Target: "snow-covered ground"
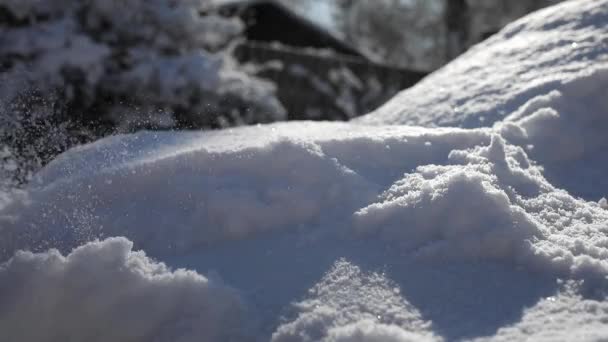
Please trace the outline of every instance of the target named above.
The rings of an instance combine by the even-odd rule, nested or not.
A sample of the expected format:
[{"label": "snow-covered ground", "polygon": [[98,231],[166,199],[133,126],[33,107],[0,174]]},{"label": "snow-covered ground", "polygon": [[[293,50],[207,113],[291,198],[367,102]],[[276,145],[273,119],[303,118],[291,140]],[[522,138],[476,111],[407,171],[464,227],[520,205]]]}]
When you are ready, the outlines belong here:
[{"label": "snow-covered ground", "polygon": [[[375,112],[355,120],[367,124],[402,124],[432,127],[443,126],[473,128],[478,127],[497,127],[510,142],[526,148],[528,155],[545,167],[547,177],[552,183],[588,199],[597,199],[608,194],[608,164],[605,159],[598,158],[608,147],[608,98],[606,92],[608,85],[608,4],[603,0],[566,2],[540,11],[507,26],[501,32],[473,48],[456,60],[411,88],[404,91]],[[581,177],[589,180],[581,183]]]},{"label": "snow-covered ground", "polygon": [[602,198],[608,191],[602,172],[608,168],[607,146],[608,104],[604,94],[608,80],[608,0],[574,0],[524,18],[368,116],[355,123],[281,123],[210,132],[147,132],[112,137],[65,152],[43,169],[25,191],[15,193],[0,202],[0,332],[7,341],[306,341],[599,340],[608,338],[608,203]]}]

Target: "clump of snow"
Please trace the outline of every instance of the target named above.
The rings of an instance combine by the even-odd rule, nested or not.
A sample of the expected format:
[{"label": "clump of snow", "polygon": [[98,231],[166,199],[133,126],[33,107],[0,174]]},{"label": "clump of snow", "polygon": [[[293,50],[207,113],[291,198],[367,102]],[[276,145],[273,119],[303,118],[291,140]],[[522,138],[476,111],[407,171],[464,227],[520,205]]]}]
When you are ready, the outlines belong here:
[{"label": "clump of snow", "polygon": [[[607,193],[604,172],[608,170],[608,163],[602,152],[608,148],[608,141],[604,133],[608,128],[608,122],[605,117],[608,112],[608,100],[603,94],[608,84],[608,65],[604,68],[592,69],[588,74],[562,84],[559,90],[554,90],[533,97],[520,108],[495,125],[502,135],[510,141],[521,146],[526,146],[531,157],[544,166],[546,176],[555,184],[587,198],[596,198]],[[591,181],[581,182],[583,178]]]},{"label": "clump of snow", "polygon": [[508,158],[503,141],[495,136],[490,146],[470,151],[453,150],[450,157],[457,165],[424,165],[395,183],[381,195],[378,202],[371,204],[355,213],[357,230],[363,233],[370,233],[370,229],[380,229],[382,233],[403,243],[403,248],[415,249],[417,254],[446,254],[450,257],[471,256],[481,258],[503,258],[512,259],[522,254],[526,240],[542,235],[539,226],[525,210],[515,204],[523,196],[537,196],[542,188],[551,189],[534,168],[522,168],[513,155],[521,150],[514,148]]},{"label": "clump of snow", "polygon": [[521,322],[498,330],[495,336],[476,339],[475,341],[520,341],[524,340],[545,341],[568,340],[595,341],[602,341],[608,334],[608,329],[606,325],[608,318],[608,304],[605,300],[589,299],[583,298],[576,290],[576,283],[568,282],[558,294],[541,299],[536,305],[525,310]]},{"label": "clump of snow", "polygon": [[601,199],[600,200],[598,203],[599,204],[601,208],[606,209],[608,209],[608,202],[606,198],[605,197]]},{"label": "clump of snow", "polygon": [[297,313],[295,320],[285,323],[278,327],[272,337],[273,342],[300,341],[325,341],[329,342],[350,341],[428,341],[436,339],[430,331],[430,324],[422,319],[419,312],[400,295],[400,290],[380,273],[366,274],[358,267],[345,260],[338,260],[332,268],[309,292],[309,298],[294,305]]},{"label": "clump of snow", "polygon": [[415,333],[409,332],[395,325],[387,325],[368,320],[364,320],[359,322],[341,327],[332,329],[324,341],[339,342],[419,342],[435,341],[437,339]]},{"label": "clump of snow", "polygon": [[[526,148],[531,158],[543,165],[551,182],[580,196],[596,200],[606,194],[605,173],[608,169],[608,161],[601,157],[608,144],[605,132],[608,128],[608,101],[603,93],[608,86],[608,45],[604,37],[608,36],[608,3],[604,0],[584,0],[565,2],[532,14],[509,25],[493,37],[476,46],[456,60],[428,77],[415,86],[404,91],[375,112],[356,120],[361,123],[376,124],[407,124],[412,125],[474,127],[494,126],[509,141]],[[581,183],[581,176],[592,181]]]},{"label": "clump of snow", "polygon": [[[491,144],[486,147],[477,147],[469,151],[455,150],[450,153],[450,165],[423,165],[394,184],[380,196],[380,200],[356,212],[356,230],[365,233],[378,231],[392,240],[402,241],[402,248],[413,250],[420,257],[464,258],[469,257],[486,260],[495,258],[526,265],[540,271],[547,270],[602,278],[608,275],[608,264],[604,260],[608,252],[605,246],[608,220],[606,213],[553,188],[530,163],[521,148],[507,145],[501,137],[494,135]],[[570,212],[568,219],[563,218],[563,207]]]},{"label": "clump of snow", "polygon": [[5,340],[31,342],[66,340],[96,341],[226,341],[243,337],[245,324],[242,319],[244,308],[238,293],[218,281],[208,279],[198,273],[181,269],[173,271],[163,264],[149,259],[143,251],[132,251],[132,243],[124,238],[111,238],[106,240],[91,242],[77,248],[65,257],[55,249],[44,253],[18,252],[8,261],[0,265],[0,300],[3,304],[0,313],[0,329]]}]

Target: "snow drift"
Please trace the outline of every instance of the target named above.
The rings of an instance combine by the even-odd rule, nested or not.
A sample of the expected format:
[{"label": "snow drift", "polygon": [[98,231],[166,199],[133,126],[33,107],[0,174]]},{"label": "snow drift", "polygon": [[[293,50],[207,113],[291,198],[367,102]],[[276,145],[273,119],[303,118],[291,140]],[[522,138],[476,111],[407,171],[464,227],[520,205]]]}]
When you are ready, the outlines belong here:
[{"label": "snow drift", "polygon": [[422,319],[417,311],[401,297],[397,287],[380,274],[365,274],[360,268],[340,259],[317,285],[310,290],[313,297],[295,305],[300,315],[295,320],[279,327],[272,337],[272,341],[318,341],[322,339],[329,341],[430,341],[437,338],[429,331],[430,324]]},{"label": "snow drift", "polygon": [[63,340],[86,341],[214,341],[236,339],[243,326],[239,319],[243,312],[243,306],[236,292],[216,281],[210,280],[192,271],[181,270],[171,271],[163,264],[152,261],[142,252],[132,252],[132,243],[123,238],[111,238],[106,240],[88,243],[75,249],[64,258],[56,249],[40,254],[19,252],[0,268],[0,300],[3,308],[0,314],[0,326],[3,338],[8,341],[50,341]]},{"label": "snow drift", "polygon": [[[244,253],[239,241],[261,241],[279,233],[296,237],[283,243],[287,249],[306,249],[308,257],[299,256],[305,275],[293,274],[288,283],[312,284],[305,274],[318,266],[310,253],[329,259],[337,257],[332,250],[357,250],[348,246],[364,240],[371,258],[385,257],[383,264],[397,272],[404,262],[430,264],[440,268],[446,263],[494,262],[552,279],[577,279],[587,283],[591,291],[601,290],[608,271],[608,213],[600,204],[577,199],[547,182],[522,148],[509,144],[492,130],[428,129],[409,127],[364,127],[341,123],[288,123],[204,133],[145,133],[111,138],[70,151],[50,164],[21,199],[15,199],[3,209],[2,249],[6,259],[18,249],[41,251],[54,247],[65,251],[97,238],[120,235],[132,240],[136,246],[161,258],[173,259],[176,265],[188,254],[215,260],[225,272],[243,272],[243,265],[221,266],[218,249],[229,255]],[[327,327],[311,334],[304,311],[294,322],[278,326],[273,336],[280,341],[305,335],[311,340],[344,336],[386,336],[433,335],[432,330],[404,329],[403,319],[392,319],[370,327],[369,317],[387,316],[372,303],[389,300],[384,295],[376,299],[362,294],[361,312],[348,319],[340,318],[345,304],[357,297],[354,293],[350,299],[338,299],[332,315],[315,309],[309,315]],[[242,279],[230,284],[247,293],[253,281]],[[273,292],[253,300],[253,308],[273,299]],[[277,323],[266,317],[261,325],[270,332]],[[278,251],[274,258],[292,259],[289,251]],[[474,335],[474,330],[460,332],[453,337]],[[380,291],[380,285],[372,282],[370,292]],[[268,315],[276,316],[282,308],[273,308]],[[315,294],[310,301],[321,300],[325,295]],[[396,303],[407,299],[396,296]],[[327,293],[334,290],[312,290]]]},{"label": "snow drift", "polygon": [[[431,130],[403,127],[386,127],[353,129],[347,124],[310,124],[277,124],[269,126],[236,129],[229,133],[192,133],[176,138],[174,133],[148,133],[112,138],[66,153],[39,174],[39,183],[31,188],[25,200],[12,202],[3,213],[12,219],[4,224],[2,244],[7,257],[17,248],[41,250],[51,247],[69,249],[92,238],[120,235],[126,236],[146,251],[163,254],[181,253],[223,241],[243,238],[266,232],[305,227],[329,226],[343,234],[380,236],[419,256],[462,258],[496,258],[544,270],[554,269],[566,274],[591,273],[601,276],[608,275],[608,238],[604,237],[608,215],[599,205],[578,200],[548,183],[520,147],[509,145],[498,135],[489,130]],[[104,167],[93,162],[107,163],[109,154],[123,158]],[[123,149],[134,154],[121,156]],[[304,126],[306,134],[297,132]]]},{"label": "snow drift", "polygon": [[[605,100],[600,91],[606,76],[602,21],[608,16],[608,1],[583,0],[566,3],[524,18],[412,89],[402,93],[386,107],[360,121],[378,124],[297,122],[255,126],[212,132],[146,132],[112,137],[65,152],[40,172],[25,191],[5,200],[0,212],[0,300],[8,310],[0,311],[0,324],[17,339],[90,338],[102,331],[107,338],[126,341],[171,340],[351,341],[579,339],[594,340],[607,336],[601,324],[607,320],[606,299],[608,288],[608,206],[605,199],[596,202],[578,198],[577,193],[598,199],[607,189],[595,173],[608,163],[600,152],[605,143]],[[390,118],[406,123],[436,126],[455,124],[462,128],[378,125]],[[173,270],[139,252],[132,252],[132,246],[172,266],[214,275],[208,279],[193,271]],[[30,319],[42,328],[34,331],[16,323]],[[583,49],[570,55],[572,36]],[[448,87],[453,87],[441,97],[430,88]],[[463,115],[448,112],[457,101]],[[134,326],[125,326],[135,315],[141,316]],[[470,124],[484,115],[485,124]],[[429,121],[423,123],[421,113],[428,113]]]},{"label": "snow drift", "polygon": [[[566,1],[530,15],[509,25],[496,35],[476,46],[456,60],[428,77],[415,86],[402,92],[377,111],[354,121],[369,124],[404,124],[408,125],[474,127],[496,126],[508,140],[527,149],[530,156],[544,166],[551,182],[580,196],[596,200],[606,195],[607,184],[603,175],[608,171],[608,163],[598,157],[608,146],[607,130],[608,100],[604,95],[608,85],[608,3],[603,0]],[[589,182],[572,181],[581,177],[588,178]]]},{"label": "snow drift", "polygon": [[[413,87],[404,91],[376,112],[358,119],[367,123],[393,123],[429,126],[458,126],[475,127],[486,126],[502,119],[522,106],[532,98],[560,89],[566,84],[597,73],[606,68],[608,61],[608,48],[606,40],[608,14],[606,0],[580,0],[564,2],[536,12],[508,25],[497,34],[472,48],[460,57]],[[594,86],[586,89],[567,87],[571,91],[593,91]],[[598,84],[606,81],[605,76],[595,79]],[[595,97],[595,101],[605,100]]]}]

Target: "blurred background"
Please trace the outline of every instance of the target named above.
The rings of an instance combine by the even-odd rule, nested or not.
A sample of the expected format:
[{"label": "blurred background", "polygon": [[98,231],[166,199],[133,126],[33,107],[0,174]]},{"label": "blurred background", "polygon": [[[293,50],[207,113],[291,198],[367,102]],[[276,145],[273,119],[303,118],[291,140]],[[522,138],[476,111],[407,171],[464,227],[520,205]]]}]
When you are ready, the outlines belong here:
[{"label": "blurred background", "polygon": [[510,22],[530,12],[558,2],[554,0],[153,0],[55,0],[0,0],[0,185],[18,186],[29,182],[36,170],[70,147],[93,141],[108,135],[147,129],[160,130],[211,129],[288,120],[347,120],[373,110],[400,91],[413,85],[425,76],[498,31]]},{"label": "blurred background", "polygon": [[[449,61],[472,45],[485,39],[499,30],[507,24],[528,13],[559,2],[559,0],[279,0],[274,4],[281,5],[355,48],[371,61],[396,67],[407,68],[423,71],[432,71]],[[216,0],[219,4],[235,3],[248,4],[270,3],[274,1]]]},{"label": "blurred background", "polygon": [[414,84],[427,74],[447,63],[475,44],[491,36],[508,23],[528,13],[557,2],[552,0],[312,0],[215,0],[224,14],[241,18],[245,24],[244,39],[236,50],[236,57],[242,63],[253,63],[257,65],[273,65],[258,74],[276,83],[279,100],[286,108],[289,119],[345,120],[368,112],[378,107],[397,92]]}]

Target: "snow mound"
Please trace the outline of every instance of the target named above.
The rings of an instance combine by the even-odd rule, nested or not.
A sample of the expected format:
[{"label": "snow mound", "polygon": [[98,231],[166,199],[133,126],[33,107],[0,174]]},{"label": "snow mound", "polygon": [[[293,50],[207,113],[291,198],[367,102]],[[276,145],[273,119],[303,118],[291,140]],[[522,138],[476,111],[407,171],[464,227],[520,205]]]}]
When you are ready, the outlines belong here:
[{"label": "snow mound", "polygon": [[378,273],[366,274],[358,267],[342,259],[336,262],[330,271],[309,292],[309,298],[295,305],[297,316],[294,321],[282,324],[272,336],[273,342],[298,341],[325,341],[329,342],[348,341],[430,341],[436,339],[430,331],[430,324],[422,319],[416,309],[400,296],[400,289]]},{"label": "snow mound", "polygon": [[432,74],[415,86],[404,91],[376,112],[355,120],[366,123],[392,123],[431,126],[454,126],[477,127],[484,126],[500,120],[516,110],[536,95],[560,89],[563,84],[591,74],[608,65],[608,47],[606,40],[608,29],[605,24],[608,19],[608,1],[604,0],[567,1],[531,14],[509,25],[489,39],[477,45],[448,65]]},{"label": "snow mound", "polygon": [[[364,234],[379,233],[392,241],[399,241],[402,248],[412,250],[418,257],[451,259],[468,258],[484,260],[495,259],[522,264],[539,271],[551,270],[557,273],[594,278],[608,276],[607,248],[608,214],[597,205],[578,201],[561,191],[554,189],[530,163],[521,148],[506,145],[500,136],[494,135],[491,144],[486,147],[477,147],[469,151],[455,150],[450,153],[451,165],[423,165],[394,184],[380,196],[379,201],[355,212],[355,229]],[[564,207],[569,213],[564,220]]]},{"label": "snow mound", "polygon": [[[232,278],[228,283],[243,292],[257,294],[244,297],[254,307],[270,307],[259,312],[263,335],[280,341],[366,339],[432,339],[444,333],[449,338],[475,337],[483,327],[453,323],[459,309],[442,313],[423,290],[413,297],[395,294],[390,279],[356,270],[359,264],[339,262],[327,276],[315,283],[309,283],[328,261],[348,254],[361,262],[380,259],[407,291],[416,280],[403,279],[401,273],[413,267],[415,275],[427,272],[415,265],[419,262],[440,270],[451,264],[468,265],[495,263],[508,271],[489,270],[485,278],[522,271],[544,278],[583,280],[588,288],[603,291],[608,270],[608,212],[601,203],[581,201],[550,184],[523,148],[509,143],[493,129],[429,129],[410,127],[365,126],[342,123],[284,123],[209,133],[142,133],[109,138],[68,152],[49,165],[23,195],[15,198],[0,211],[0,241],[5,261],[19,249],[43,251],[53,247],[66,252],[78,246],[108,236],[127,236],[137,247],[157,257],[173,259],[178,265],[192,255],[215,262],[209,263],[196,262],[193,267],[205,271],[219,267]],[[273,305],[280,297],[298,301],[298,288],[312,284],[308,297],[295,307],[296,316],[284,323],[279,318],[285,304]],[[276,270],[268,273],[268,280],[254,279],[277,263],[284,265],[298,262],[298,272],[291,272],[283,290],[276,278]],[[409,302],[410,298],[433,308],[430,315],[443,327],[437,333]],[[245,271],[237,262],[252,263],[246,259],[262,260],[252,271]],[[520,305],[529,305],[530,298],[510,289],[522,298]],[[495,325],[505,321],[499,316],[487,318]],[[5,294],[21,287],[6,286]],[[257,319],[248,317],[245,321],[252,326]],[[541,288],[530,293],[547,291],[543,281]],[[25,285],[38,283],[26,278]],[[270,286],[273,290],[252,290]]]},{"label": "snow mound", "polygon": [[38,254],[19,252],[8,261],[0,266],[0,300],[3,308],[0,312],[0,329],[6,341],[55,341],[59,340],[102,341],[224,341],[242,337],[244,324],[240,319],[244,309],[241,300],[235,291],[216,281],[210,280],[195,272],[181,269],[172,271],[163,264],[152,261],[142,252],[132,252],[132,243],[124,238],[111,238],[106,240],[92,242],[76,248],[68,256],[63,256],[56,250]]},{"label": "snow mound", "polygon": [[372,321],[366,320],[357,323],[334,329],[330,332],[328,338],[324,341],[347,342],[413,342],[418,341],[422,342],[431,341],[435,341],[432,338],[417,334],[408,332],[395,325],[388,325],[376,323]]},{"label": "snow mound", "polygon": [[[501,122],[495,124],[495,128],[509,141],[520,146],[525,146],[530,156],[544,167],[546,176],[553,184],[566,189],[577,195],[592,199],[597,199],[608,194],[608,184],[604,175],[608,170],[608,161],[604,156],[604,152],[608,147],[608,139],[604,133],[608,128],[608,100],[603,91],[608,88],[608,66],[602,69],[591,70],[588,75],[563,83],[560,89],[534,96],[521,107],[509,115]],[[587,179],[591,181],[581,182],[579,179]]]},{"label": "snow mound", "polygon": [[606,325],[608,318],[608,303],[604,301],[583,298],[573,289],[577,286],[569,282],[556,296],[552,296],[542,299],[533,307],[525,310],[522,321],[512,326],[502,328],[497,331],[496,336],[476,339],[476,341],[520,341],[524,340],[545,341],[567,340],[590,341],[603,341],[608,335],[608,329]]},{"label": "snow mound", "polygon": [[[2,213],[5,217],[2,244],[6,257],[18,249],[44,250],[51,247],[68,250],[92,239],[108,236],[124,235],[146,251],[165,255],[186,252],[221,242],[253,237],[270,232],[297,230],[311,231],[319,229],[345,235],[387,239],[415,255],[435,258],[478,259],[493,258],[556,274],[594,278],[608,275],[608,238],[603,237],[608,229],[608,213],[597,204],[578,200],[549,184],[520,147],[511,145],[490,130],[441,130],[432,132],[404,127],[398,129],[381,127],[350,131],[341,137],[337,130],[347,128],[348,124],[305,124],[310,134],[298,134],[302,127],[295,123],[236,130],[231,134],[186,134],[180,146],[175,134],[144,133],[133,136],[116,137],[67,154],[41,173],[41,183],[33,187],[24,200],[9,204]],[[119,157],[131,154],[129,144],[134,139],[168,141],[172,152],[140,153],[147,157],[133,156],[97,171],[75,172],[71,178],[56,178],[59,170],[76,170],[88,160],[104,160],[109,153]],[[253,133],[264,137],[267,132],[275,136],[255,140]],[[374,144],[381,147],[385,155],[378,155]]]},{"label": "snow mound", "polygon": [[[220,241],[247,237],[259,233],[301,225],[315,224],[333,217],[348,215],[348,211],[373,194],[368,183],[358,175],[326,155],[313,143],[279,137],[266,144],[237,147],[223,151],[209,151],[203,147],[195,149],[188,147],[180,151],[114,166],[86,176],[60,180],[40,189],[27,207],[17,208],[35,230],[24,230],[22,223],[14,226],[14,232],[30,240],[32,236],[40,236],[33,241],[48,241],[54,246],[68,244],[67,249],[92,237],[124,235],[146,250],[166,253],[181,252]],[[50,246],[33,246],[24,241],[22,248],[46,248]],[[74,169],[68,160],[66,168]]]},{"label": "snow mound", "polygon": [[[482,127],[495,125],[505,138],[527,149],[530,156],[544,166],[551,182],[580,196],[596,200],[606,195],[608,186],[603,175],[608,171],[608,162],[601,156],[608,145],[605,132],[608,128],[608,100],[603,94],[608,85],[608,29],[608,0],[582,0],[565,2],[529,15],[507,26],[500,32],[425,79],[415,86],[402,92],[378,110],[354,121],[369,124],[401,124],[431,126]],[[577,175],[593,180],[586,183],[575,181]]]},{"label": "snow mound", "polygon": [[[17,202],[4,211],[5,216],[20,216],[18,220],[5,223],[4,233],[12,238],[0,241],[10,256],[15,247],[40,250],[56,246],[66,251],[94,237],[124,235],[149,252],[171,253],[230,239],[242,238],[287,227],[318,225],[348,219],[354,210],[372,200],[379,190],[378,181],[390,184],[390,177],[397,177],[420,162],[440,162],[447,158],[452,144],[464,149],[489,138],[483,133],[458,131],[432,132],[428,130],[383,128],[370,132],[365,129],[336,133],[350,126],[345,124],[306,124],[308,136],[302,132],[299,125],[278,125],[237,129],[227,133],[194,133],[181,135],[153,133],[114,137],[69,152],[52,163],[39,174],[39,184],[32,187],[27,200]],[[437,141],[436,147],[426,145],[430,141]]]}]

